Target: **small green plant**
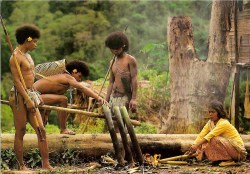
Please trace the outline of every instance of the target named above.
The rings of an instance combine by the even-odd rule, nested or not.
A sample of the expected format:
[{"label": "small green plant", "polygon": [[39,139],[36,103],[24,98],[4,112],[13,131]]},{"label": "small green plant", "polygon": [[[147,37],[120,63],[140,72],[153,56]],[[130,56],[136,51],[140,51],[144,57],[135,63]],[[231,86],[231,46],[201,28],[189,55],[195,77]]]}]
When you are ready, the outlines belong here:
[{"label": "small green plant", "polygon": [[13,149],[5,149],[7,150],[2,150],[1,153],[1,170],[5,169],[4,170],[11,168],[15,168],[17,167],[16,165],[17,163],[15,153]]},{"label": "small green plant", "polygon": [[141,125],[136,127],[135,127],[134,131],[135,129],[135,133],[140,134],[157,134],[157,130],[158,131],[156,126],[153,125],[148,123],[141,123]]},{"label": "small green plant", "polygon": [[32,168],[36,167],[41,166],[41,157],[39,151],[39,149],[37,148],[33,149],[30,149],[32,150],[28,152],[26,156],[25,154],[25,159],[28,161],[26,162],[28,166],[30,166]]},{"label": "small green plant", "polygon": [[54,159],[52,160],[51,160],[54,165],[59,165],[57,164],[66,165],[78,165],[84,162],[82,158],[81,160],[80,153],[81,155],[81,150],[77,149],[70,149],[66,148],[64,151],[59,153],[55,153],[51,155],[51,159]]}]

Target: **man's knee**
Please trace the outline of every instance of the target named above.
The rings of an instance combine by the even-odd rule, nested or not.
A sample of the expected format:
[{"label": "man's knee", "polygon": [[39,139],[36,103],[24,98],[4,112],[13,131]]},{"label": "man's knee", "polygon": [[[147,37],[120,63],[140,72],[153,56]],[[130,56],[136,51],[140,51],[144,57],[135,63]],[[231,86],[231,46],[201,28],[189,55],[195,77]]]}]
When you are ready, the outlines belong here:
[{"label": "man's knee", "polygon": [[60,106],[67,106],[68,102],[68,100],[66,96],[61,96],[60,101]]},{"label": "man's knee", "polygon": [[15,135],[19,137],[23,137],[24,136],[26,132],[26,128],[24,127],[22,128],[16,128],[16,130]]}]

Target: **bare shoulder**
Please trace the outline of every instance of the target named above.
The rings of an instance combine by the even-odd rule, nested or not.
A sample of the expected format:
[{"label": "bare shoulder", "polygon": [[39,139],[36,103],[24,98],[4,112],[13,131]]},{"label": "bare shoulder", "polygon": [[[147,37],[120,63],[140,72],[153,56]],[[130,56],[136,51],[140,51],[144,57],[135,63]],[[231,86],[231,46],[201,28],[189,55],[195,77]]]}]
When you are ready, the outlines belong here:
[{"label": "bare shoulder", "polygon": [[127,58],[130,63],[135,63],[136,65],[136,58],[129,54],[127,54]]},{"label": "bare shoulder", "polygon": [[17,63],[21,63],[23,60],[21,55],[16,51],[11,55],[9,62],[10,60],[10,63],[14,63],[15,59],[19,62]]},{"label": "bare shoulder", "polygon": [[64,73],[60,74],[58,74],[56,75],[50,76],[51,79],[64,81],[65,80],[72,79],[73,77],[71,75]]}]

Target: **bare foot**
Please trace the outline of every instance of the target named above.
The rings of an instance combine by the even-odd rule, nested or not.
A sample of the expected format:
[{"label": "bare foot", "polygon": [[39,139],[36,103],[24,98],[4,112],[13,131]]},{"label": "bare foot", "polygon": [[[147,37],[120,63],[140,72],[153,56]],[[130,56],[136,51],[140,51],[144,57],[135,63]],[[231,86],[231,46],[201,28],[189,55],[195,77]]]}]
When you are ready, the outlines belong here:
[{"label": "bare foot", "polygon": [[52,166],[48,164],[49,165],[44,165],[42,168],[42,169],[47,170],[53,170],[54,168]]},{"label": "bare foot", "polygon": [[65,130],[61,130],[60,133],[61,134],[75,135],[76,133],[74,131],[67,129],[63,129]]},{"label": "bare foot", "polygon": [[135,165],[134,161],[130,162],[129,161],[128,167],[130,168],[134,168],[135,166]]},{"label": "bare foot", "polygon": [[23,171],[30,171],[32,170],[28,168],[24,165],[21,165],[18,170]]}]

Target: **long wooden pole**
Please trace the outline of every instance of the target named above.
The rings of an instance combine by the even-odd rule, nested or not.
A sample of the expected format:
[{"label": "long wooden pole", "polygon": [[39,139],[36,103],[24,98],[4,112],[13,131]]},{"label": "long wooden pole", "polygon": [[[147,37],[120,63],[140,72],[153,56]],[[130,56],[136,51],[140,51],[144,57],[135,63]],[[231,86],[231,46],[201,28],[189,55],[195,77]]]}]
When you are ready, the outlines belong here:
[{"label": "long wooden pole", "polygon": [[[105,118],[103,114],[93,113],[95,112],[89,112],[77,109],[67,108],[60,107],[56,106],[44,105],[39,105],[38,108],[49,110],[62,111],[64,111],[70,113],[80,114],[86,116],[98,118]],[[131,123],[135,126],[139,126],[142,124],[139,121],[130,119]],[[4,104],[9,105],[9,101],[4,100],[0,100],[2,104]],[[116,117],[112,117],[112,119],[116,120]]]},{"label": "long wooden pole", "polygon": [[[23,77],[21,72],[20,65],[18,63],[16,56],[15,56],[13,48],[7,31],[5,25],[4,25],[2,16],[0,15],[1,22],[6,38],[7,41],[11,52],[12,53],[15,64],[22,84],[24,89],[25,89],[25,92],[28,93],[27,90],[27,88]],[[36,126],[40,136],[41,140],[42,141],[46,140],[45,139],[43,135],[40,127],[42,127],[38,121],[37,116],[37,112],[39,112],[38,108],[37,110],[36,108],[36,113],[34,119],[35,123],[35,127]]]}]

